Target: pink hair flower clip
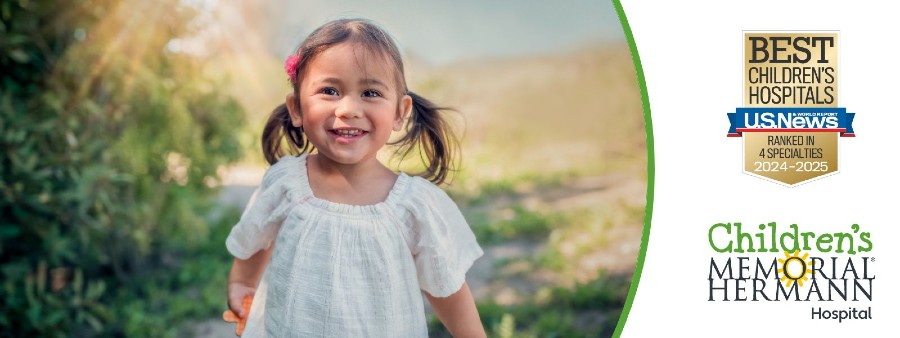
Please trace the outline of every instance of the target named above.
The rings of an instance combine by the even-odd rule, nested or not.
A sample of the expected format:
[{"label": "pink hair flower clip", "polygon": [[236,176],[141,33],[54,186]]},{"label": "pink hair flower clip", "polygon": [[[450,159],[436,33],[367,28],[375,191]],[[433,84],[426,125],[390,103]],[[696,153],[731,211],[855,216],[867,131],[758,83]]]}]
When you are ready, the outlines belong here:
[{"label": "pink hair flower clip", "polygon": [[284,68],[291,82],[291,83],[295,83],[297,79],[297,68],[301,60],[300,51],[287,57],[285,61]]}]

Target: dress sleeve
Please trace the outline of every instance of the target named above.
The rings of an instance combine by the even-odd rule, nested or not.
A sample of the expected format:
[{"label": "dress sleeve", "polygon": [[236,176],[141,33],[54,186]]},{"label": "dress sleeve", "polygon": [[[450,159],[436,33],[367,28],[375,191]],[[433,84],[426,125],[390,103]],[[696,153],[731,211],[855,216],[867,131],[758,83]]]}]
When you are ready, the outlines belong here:
[{"label": "dress sleeve", "polygon": [[447,297],[457,292],[465,281],[465,274],[472,265],[483,253],[473,233],[459,209],[446,193],[424,179],[418,179],[423,191],[412,201],[413,235],[414,245],[412,249],[420,288],[435,297]]},{"label": "dress sleeve", "polygon": [[285,219],[289,210],[289,206],[283,185],[279,183],[283,170],[276,164],[269,169],[264,176],[261,186],[257,189],[244,211],[239,221],[232,229],[226,241],[226,247],[232,255],[240,259],[247,259],[257,252],[271,246],[282,223]]}]

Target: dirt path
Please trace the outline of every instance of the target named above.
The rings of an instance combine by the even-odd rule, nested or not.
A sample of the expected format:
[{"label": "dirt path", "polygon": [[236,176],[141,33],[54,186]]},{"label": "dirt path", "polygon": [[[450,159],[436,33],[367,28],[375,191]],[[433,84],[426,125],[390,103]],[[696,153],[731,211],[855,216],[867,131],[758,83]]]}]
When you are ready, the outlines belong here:
[{"label": "dirt path", "polygon": [[[535,269],[527,264],[508,263],[519,260],[527,260],[543,250],[547,244],[542,241],[526,240],[513,240],[483,247],[485,254],[473,266],[467,275],[467,280],[476,299],[492,299],[501,304],[515,304],[523,297],[533,293],[543,286],[555,285],[560,281],[553,273]],[[547,189],[524,189],[513,195],[490,202],[488,208],[503,208],[516,203],[532,206],[537,205],[559,211],[582,208],[618,202],[634,205],[644,205],[646,184],[637,179],[622,175],[609,175],[600,177],[591,177],[565,182],[559,186]],[[578,263],[579,271],[597,272],[601,270],[616,274],[632,274],[640,244],[641,224],[615,224],[603,234],[612,244],[593,251],[581,258]],[[227,180],[222,192],[221,203],[243,208],[256,188],[252,183],[259,172],[239,172]],[[206,320],[191,322],[184,326],[185,337],[207,338],[234,336],[234,324],[225,323],[219,317]],[[579,279],[588,279],[589,275]]]},{"label": "dirt path", "polygon": [[[567,285],[571,286],[572,282],[586,282],[595,279],[599,270],[611,275],[632,275],[639,250],[643,225],[638,221],[631,223],[615,223],[603,231],[602,236],[606,245],[590,249],[576,259],[574,275],[564,278],[550,269],[542,268],[534,263],[545,250],[556,250],[547,248],[547,239],[535,240],[517,239],[483,247],[486,254],[476,262],[467,275],[467,280],[477,300],[492,299],[499,304],[514,304],[543,287]],[[526,187],[509,196],[496,199],[481,207],[496,210],[500,210],[518,204],[539,210],[561,212],[585,209],[606,205],[616,205],[620,204],[643,207],[645,203],[646,183],[623,175],[608,175],[575,179],[550,188]],[[575,244],[562,241],[556,245],[564,248]]]}]

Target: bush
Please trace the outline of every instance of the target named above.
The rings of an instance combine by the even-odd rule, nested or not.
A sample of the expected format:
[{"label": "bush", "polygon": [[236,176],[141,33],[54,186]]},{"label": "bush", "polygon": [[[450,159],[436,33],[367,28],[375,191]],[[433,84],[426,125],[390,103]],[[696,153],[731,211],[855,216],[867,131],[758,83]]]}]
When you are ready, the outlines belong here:
[{"label": "bush", "polygon": [[[489,337],[506,337],[515,338],[538,337],[612,337],[626,300],[632,277],[621,275],[601,275],[596,279],[584,284],[577,284],[573,288],[551,287],[540,290],[520,303],[509,305],[501,305],[492,300],[477,301],[477,306],[480,317]],[[450,337],[449,333],[436,316],[432,315],[429,322],[429,334],[434,337]]]},{"label": "bush", "polygon": [[113,336],[131,335],[144,336],[174,335],[172,330],[136,332],[134,328],[169,325],[156,314],[171,310],[142,305],[141,301],[160,303],[174,284],[153,286],[184,268],[183,256],[200,251],[212,235],[207,224],[215,191],[209,188],[217,180],[216,169],[240,158],[240,148],[235,136],[244,119],[237,102],[219,92],[223,82],[203,74],[204,58],[173,51],[167,47],[173,39],[190,36],[194,10],[175,0],[153,2],[102,0],[32,2],[0,0],[0,66],[4,71],[0,96],[0,307],[0,336],[26,337]]}]

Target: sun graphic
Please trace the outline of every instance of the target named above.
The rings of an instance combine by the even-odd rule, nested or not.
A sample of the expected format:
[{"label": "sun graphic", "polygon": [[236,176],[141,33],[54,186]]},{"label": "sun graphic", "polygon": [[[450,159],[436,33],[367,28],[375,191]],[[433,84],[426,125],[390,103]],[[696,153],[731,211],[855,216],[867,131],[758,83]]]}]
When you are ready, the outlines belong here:
[{"label": "sun graphic", "polygon": [[[803,286],[803,282],[809,279],[808,275],[813,275],[813,262],[806,260],[810,254],[804,253],[802,257],[799,256],[799,249],[791,255],[788,251],[784,251],[785,259],[778,259],[782,267],[777,270],[781,275],[780,281],[785,282],[785,287],[790,287],[795,282],[801,286]],[[799,264],[799,270],[797,267]]]}]

